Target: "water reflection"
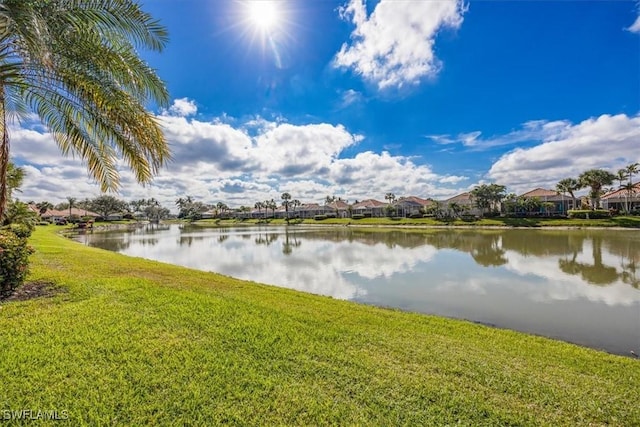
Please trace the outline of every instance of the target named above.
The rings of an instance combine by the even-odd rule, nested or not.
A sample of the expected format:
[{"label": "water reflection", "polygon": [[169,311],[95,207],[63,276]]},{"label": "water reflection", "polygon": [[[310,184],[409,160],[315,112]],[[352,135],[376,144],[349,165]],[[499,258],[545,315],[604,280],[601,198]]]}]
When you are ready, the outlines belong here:
[{"label": "water reflection", "polygon": [[176,225],[160,229],[87,235],[79,239],[87,244],[138,256],[221,273],[245,279],[366,303],[462,318],[555,337],[621,353],[640,349],[640,295],[637,268],[640,257],[640,232],[605,230],[401,230],[373,231],[344,227],[335,228],[267,227],[206,229]]}]

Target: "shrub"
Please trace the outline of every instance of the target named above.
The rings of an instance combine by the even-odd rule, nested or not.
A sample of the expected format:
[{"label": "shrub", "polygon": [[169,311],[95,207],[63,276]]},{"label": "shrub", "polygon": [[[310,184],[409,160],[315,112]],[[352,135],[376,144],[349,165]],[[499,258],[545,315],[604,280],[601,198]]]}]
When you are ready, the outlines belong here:
[{"label": "shrub", "polygon": [[17,237],[25,239],[29,237],[30,236],[32,232],[32,228],[30,226],[23,224],[12,224],[5,228],[5,229],[11,232],[17,236]]},{"label": "shrub", "polygon": [[351,217],[351,218],[356,220],[365,218],[365,215],[363,214],[353,214]]},{"label": "shrub", "polygon": [[314,220],[322,220],[327,219],[327,215],[315,215],[314,218]]},{"label": "shrub", "polygon": [[28,257],[34,251],[31,247],[27,245],[27,239],[18,235],[11,229],[2,229],[0,232],[0,299],[6,298],[12,294],[15,289],[22,285],[28,272]]},{"label": "shrub", "polygon": [[568,218],[585,219],[595,219],[610,218],[610,212],[606,210],[590,210],[572,210],[568,211]]}]

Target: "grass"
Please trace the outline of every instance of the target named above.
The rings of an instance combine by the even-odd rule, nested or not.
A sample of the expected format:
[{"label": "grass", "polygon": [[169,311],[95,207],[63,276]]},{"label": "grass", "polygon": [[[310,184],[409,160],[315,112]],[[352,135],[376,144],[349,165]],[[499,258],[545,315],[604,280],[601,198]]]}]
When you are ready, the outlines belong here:
[{"label": "grass", "polygon": [[[504,217],[486,218],[475,220],[437,220],[433,218],[403,218],[395,219],[386,217],[357,219],[343,218],[329,218],[322,220],[307,219],[301,220],[291,220],[290,224],[311,224],[379,226],[423,226],[432,227],[436,226],[497,227],[570,227],[574,228],[597,227],[613,227],[640,228],[640,216],[619,216],[611,218],[599,219],[534,218],[508,218]],[[192,224],[210,226],[255,225],[260,223],[274,225],[282,225],[287,223],[285,219],[252,220],[212,220],[198,220]]]},{"label": "grass", "polygon": [[50,281],[67,291],[54,297],[2,304],[0,316],[0,418],[5,410],[55,410],[69,414],[59,425],[352,425],[621,425],[640,425],[640,361],[556,341],[461,321],[365,306],[121,255],[79,245],[56,235],[56,227],[39,227],[31,238],[36,251],[32,258],[31,280]]}]

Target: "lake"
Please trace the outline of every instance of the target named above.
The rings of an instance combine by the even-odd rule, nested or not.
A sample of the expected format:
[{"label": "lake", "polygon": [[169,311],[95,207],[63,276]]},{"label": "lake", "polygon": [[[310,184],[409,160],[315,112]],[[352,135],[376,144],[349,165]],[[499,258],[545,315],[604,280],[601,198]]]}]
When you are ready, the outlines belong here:
[{"label": "lake", "polygon": [[476,322],[555,338],[619,354],[640,353],[640,230],[494,230],[410,229],[364,230],[353,227],[253,226],[230,228],[206,228],[177,224],[149,224],[135,230],[80,234],[75,238],[84,244],[126,254],[223,274],[239,278],[367,304],[470,320]]}]

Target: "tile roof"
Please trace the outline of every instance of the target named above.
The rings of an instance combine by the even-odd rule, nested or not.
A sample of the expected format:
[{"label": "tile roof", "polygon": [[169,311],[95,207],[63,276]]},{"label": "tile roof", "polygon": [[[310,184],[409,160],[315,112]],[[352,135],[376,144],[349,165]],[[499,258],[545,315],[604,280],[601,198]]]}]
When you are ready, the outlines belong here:
[{"label": "tile roof", "polygon": [[456,202],[466,202],[471,200],[471,195],[469,192],[465,192],[443,201],[449,203]]},{"label": "tile roof", "polygon": [[[626,189],[617,189],[619,190],[612,191],[602,196],[601,199],[605,199],[614,198],[624,197],[628,196],[628,193]],[[639,193],[640,195],[640,182],[639,182],[635,184],[634,185],[632,192],[634,196],[632,197],[636,197]]]},{"label": "tile roof", "polygon": [[352,208],[369,208],[382,207],[387,205],[387,203],[381,202],[377,200],[373,199],[367,199],[354,204],[353,204]]},{"label": "tile roof", "polygon": [[402,197],[396,201],[402,203],[400,202],[406,201],[415,203],[424,206],[426,206],[433,203],[433,201],[428,199],[424,199],[414,196],[409,196],[407,197]]},{"label": "tile roof", "polygon": [[546,197],[557,196],[558,192],[553,190],[549,190],[541,188],[537,188],[533,190],[532,190],[521,195],[519,196],[522,197]]},{"label": "tile roof", "polygon": [[341,200],[337,200],[335,201],[325,205],[333,209],[338,209],[338,210],[342,209],[346,209],[349,207],[348,203],[345,202]]}]

